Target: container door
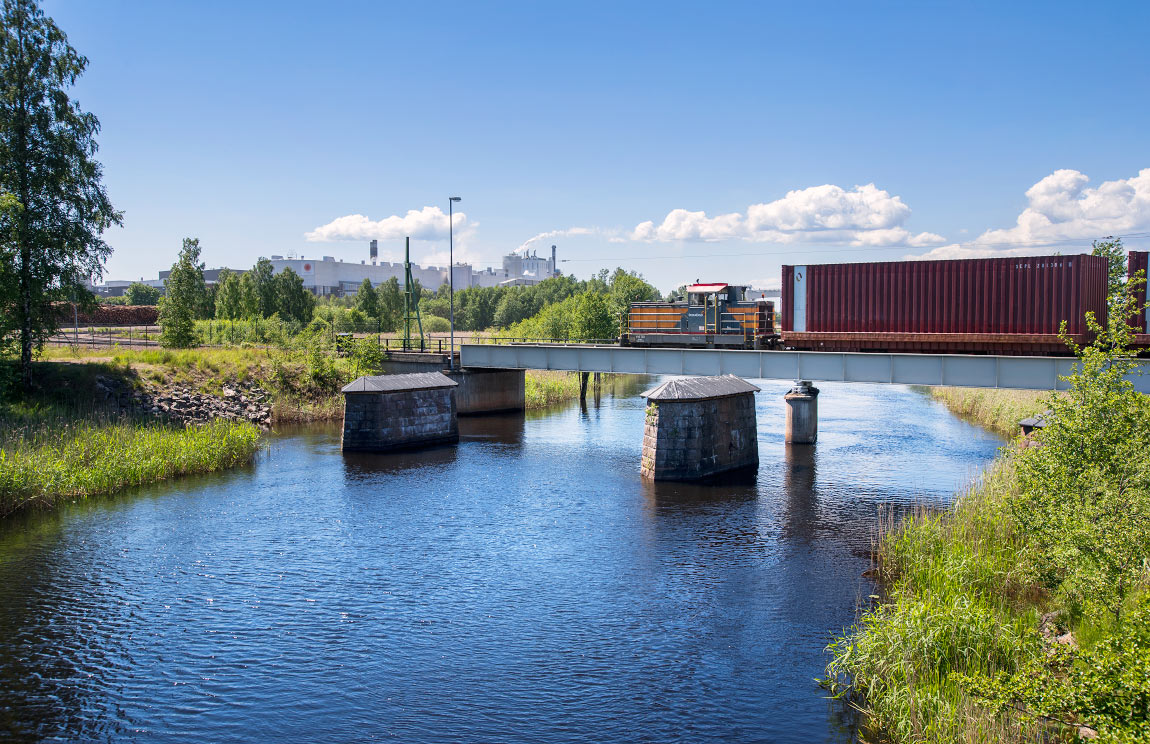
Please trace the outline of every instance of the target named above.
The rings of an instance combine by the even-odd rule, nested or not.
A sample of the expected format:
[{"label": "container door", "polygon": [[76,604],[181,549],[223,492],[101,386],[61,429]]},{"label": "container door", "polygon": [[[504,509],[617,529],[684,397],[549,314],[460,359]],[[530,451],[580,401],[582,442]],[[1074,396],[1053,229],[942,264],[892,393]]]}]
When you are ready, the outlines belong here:
[{"label": "container door", "polygon": [[795,265],[793,271],[793,290],[791,294],[793,301],[793,316],[792,331],[797,332],[805,332],[807,327],[806,320],[806,285],[807,265]]}]

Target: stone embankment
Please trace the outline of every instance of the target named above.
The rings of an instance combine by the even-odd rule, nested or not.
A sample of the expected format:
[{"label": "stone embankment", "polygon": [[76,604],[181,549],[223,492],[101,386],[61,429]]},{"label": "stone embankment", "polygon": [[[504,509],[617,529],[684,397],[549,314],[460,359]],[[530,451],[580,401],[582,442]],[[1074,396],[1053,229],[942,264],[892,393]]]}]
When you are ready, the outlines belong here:
[{"label": "stone embankment", "polygon": [[130,415],[151,416],[185,424],[204,423],[214,419],[249,421],[266,429],[271,423],[270,395],[255,383],[249,382],[226,383],[220,396],[203,393],[187,387],[177,387],[137,390],[121,380],[99,376],[96,381],[97,389],[103,393],[105,401],[113,404],[121,411]]}]

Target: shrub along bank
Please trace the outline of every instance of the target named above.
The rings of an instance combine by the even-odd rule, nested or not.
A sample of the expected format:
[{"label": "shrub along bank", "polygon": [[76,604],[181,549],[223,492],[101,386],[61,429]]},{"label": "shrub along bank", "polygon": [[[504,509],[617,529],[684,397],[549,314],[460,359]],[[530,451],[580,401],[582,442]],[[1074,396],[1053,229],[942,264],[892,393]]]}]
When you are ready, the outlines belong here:
[{"label": "shrub along bank", "polygon": [[1005,450],[995,468],[948,513],[921,513],[886,533],[878,550],[878,567],[888,595],[832,646],[825,685],[862,709],[879,735],[898,742],[1069,741],[1079,737],[1115,742],[1150,741],[1150,458],[1150,402],[1122,378],[1132,362],[1124,347],[1123,327],[1082,351],[1068,393],[1048,397],[1041,405],[1053,410],[1053,420],[1037,436],[1041,447]]}]

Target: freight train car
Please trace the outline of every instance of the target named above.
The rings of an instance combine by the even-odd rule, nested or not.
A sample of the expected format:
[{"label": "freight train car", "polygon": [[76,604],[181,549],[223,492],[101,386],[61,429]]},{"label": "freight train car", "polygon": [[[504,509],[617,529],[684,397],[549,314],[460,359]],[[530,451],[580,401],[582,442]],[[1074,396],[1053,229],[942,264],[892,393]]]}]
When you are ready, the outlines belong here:
[{"label": "freight train car", "polygon": [[631,304],[626,321],[626,332],[621,335],[620,344],[626,346],[656,347],[739,348],[768,348],[776,340],[774,302],[747,298],[747,287],[720,283],[692,285],[686,288],[686,300],[677,302],[637,302]]},{"label": "freight train car", "polygon": [[1063,256],[782,266],[781,339],[783,348],[810,350],[1009,354],[1027,355],[1070,354],[1058,335],[1062,321],[1078,344],[1090,341],[1084,313],[1093,311],[1097,319],[1106,319],[1108,261],[1102,257],[1074,255]]},{"label": "freight train car", "polygon": [[[1150,311],[1147,307],[1147,289],[1146,282],[1142,281],[1135,289],[1136,315],[1129,320],[1135,331],[1134,346],[1142,350],[1143,355],[1150,346]],[[1150,276],[1150,253],[1142,251],[1129,251],[1127,265],[1128,281],[1135,279],[1139,271],[1143,272],[1143,278]]]}]

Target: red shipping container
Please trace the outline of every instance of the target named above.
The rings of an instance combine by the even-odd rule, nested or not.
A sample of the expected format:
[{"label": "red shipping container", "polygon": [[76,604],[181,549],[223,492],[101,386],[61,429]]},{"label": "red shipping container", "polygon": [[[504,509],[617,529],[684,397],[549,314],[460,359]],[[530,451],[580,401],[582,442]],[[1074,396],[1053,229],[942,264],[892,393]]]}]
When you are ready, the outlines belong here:
[{"label": "red shipping container", "polygon": [[1069,351],[1057,337],[1062,321],[1079,343],[1089,340],[1085,314],[1090,310],[1101,323],[1106,321],[1107,263],[1104,257],[1073,255],[936,261],[916,261],[782,266],[782,318],[783,344],[793,348],[866,351],[870,350],[1017,353],[1064,353]]},{"label": "red shipping container", "polygon": [[[1136,328],[1136,333],[1142,335],[1150,333],[1150,318],[1147,313],[1146,306],[1146,299],[1147,295],[1146,282],[1142,282],[1135,290],[1136,314],[1131,320],[1131,325]],[[1144,277],[1150,276],[1150,253],[1139,251],[1130,251],[1128,255],[1128,281],[1135,278],[1138,271],[1142,271]],[[1143,338],[1138,341],[1144,343]]]}]

